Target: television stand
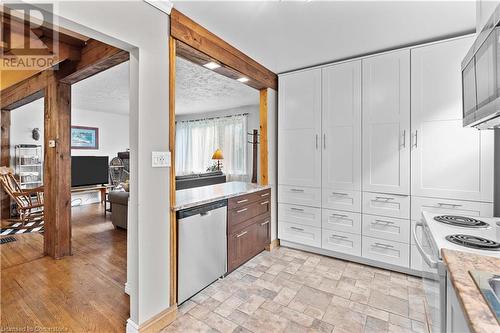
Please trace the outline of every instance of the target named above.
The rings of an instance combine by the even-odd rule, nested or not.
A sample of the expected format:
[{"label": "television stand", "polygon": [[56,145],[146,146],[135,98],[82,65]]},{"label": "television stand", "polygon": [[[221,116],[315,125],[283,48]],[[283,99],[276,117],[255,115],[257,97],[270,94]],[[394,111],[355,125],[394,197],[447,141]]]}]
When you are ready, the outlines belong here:
[{"label": "television stand", "polygon": [[102,185],[82,186],[76,187],[72,187],[71,189],[71,193],[77,193],[94,192],[98,191],[100,192],[101,204],[105,203],[104,204],[104,214],[106,214],[106,197],[109,189],[114,187],[113,186],[113,185],[108,184],[104,184]]}]

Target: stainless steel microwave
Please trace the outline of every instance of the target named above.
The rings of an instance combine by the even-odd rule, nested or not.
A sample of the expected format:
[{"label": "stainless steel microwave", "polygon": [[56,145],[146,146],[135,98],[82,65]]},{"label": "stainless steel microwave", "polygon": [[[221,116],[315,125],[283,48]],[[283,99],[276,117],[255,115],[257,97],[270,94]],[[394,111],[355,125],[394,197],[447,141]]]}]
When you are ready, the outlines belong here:
[{"label": "stainless steel microwave", "polygon": [[463,110],[463,125],[469,127],[476,127],[479,129],[491,129],[500,127],[500,5],[499,5],[481,32],[480,32],[471,48],[462,62],[462,88]]}]

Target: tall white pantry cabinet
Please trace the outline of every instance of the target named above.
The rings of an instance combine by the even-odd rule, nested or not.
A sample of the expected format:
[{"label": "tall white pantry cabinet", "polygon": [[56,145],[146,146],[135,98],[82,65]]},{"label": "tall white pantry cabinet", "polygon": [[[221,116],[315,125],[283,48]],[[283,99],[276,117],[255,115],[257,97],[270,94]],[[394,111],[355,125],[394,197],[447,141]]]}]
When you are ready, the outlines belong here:
[{"label": "tall white pantry cabinet", "polygon": [[462,37],[369,56],[281,75],[279,79],[278,220],[279,239],[284,245],[407,272],[422,270],[423,264],[411,236],[411,229],[423,211],[479,216],[491,216],[493,212],[493,137],[491,132],[462,127],[461,61],[472,42],[472,37]]}]

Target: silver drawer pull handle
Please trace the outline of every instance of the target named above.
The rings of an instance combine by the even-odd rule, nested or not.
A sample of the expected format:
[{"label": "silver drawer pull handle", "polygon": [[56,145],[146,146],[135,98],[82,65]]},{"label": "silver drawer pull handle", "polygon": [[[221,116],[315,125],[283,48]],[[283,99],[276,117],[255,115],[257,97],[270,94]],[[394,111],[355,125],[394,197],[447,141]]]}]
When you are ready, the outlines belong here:
[{"label": "silver drawer pull handle", "polygon": [[331,218],[332,217],[347,218],[349,217],[347,215],[339,214],[331,214]]},{"label": "silver drawer pull handle", "polygon": [[379,247],[388,249],[386,248],[394,248],[394,246],[386,244],[379,243],[375,243],[374,247]]},{"label": "silver drawer pull handle", "polygon": [[244,212],[248,210],[248,208],[245,208],[237,211],[238,214]]},{"label": "silver drawer pull handle", "polygon": [[347,236],[335,235],[331,235],[330,238],[335,239],[345,239],[349,238]]},{"label": "silver drawer pull handle", "polygon": [[457,207],[462,207],[462,205],[461,204],[457,204],[445,203],[439,202],[438,205],[441,206],[449,206],[454,208]]},{"label": "silver drawer pull handle", "polygon": [[304,229],[295,227],[291,226],[293,227],[289,227],[294,230],[301,231],[302,231],[303,233]]},{"label": "silver drawer pull handle", "polygon": [[269,224],[270,221],[268,220],[266,221],[262,223],[261,222],[261,226],[263,226]]},{"label": "silver drawer pull handle", "polygon": [[269,196],[269,193],[265,193],[260,195],[262,196],[260,197],[264,197]]},{"label": "silver drawer pull handle", "polygon": [[302,189],[297,189],[293,188],[289,190],[292,192],[304,192],[304,190]]},{"label": "silver drawer pull handle", "polygon": [[374,221],[377,222],[373,224],[377,224],[382,223],[384,224],[391,225],[395,224],[395,222],[387,221],[378,219]]},{"label": "silver drawer pull handle", "polygon": [[269,204],[269,201],[264,201],[266,202],[262,202],[261,205],[265,205]]},{"label": "silver drawer pull handle", "polygon": [[292,207],[289,209],[293,211],[304,212],[304,209],[302,209],[298,208]]},{"label": "silver drawer pull handle", "polygon": [[332,191],[332,195],[344,196],[348,196],[348,194],[347,193],[333,192]]},{"label": "silver drawer pull handle", "polygon": [[248,202],[248,199],[244,199],[244,200],[237,201],[237,204],[239,204],[243,203]]},{"label": "silver drawer pull handle", "polygon": [[395,200],[395,198],[390,197],[376,196],[376,198],[375,196],[376,200]]},{"label": "silver drawer pull handle", "polygon": [[243,236],[249,232],[247,231],[246,231],[242,232],[242,233],[237,235],[236,238],[239,238]]}]

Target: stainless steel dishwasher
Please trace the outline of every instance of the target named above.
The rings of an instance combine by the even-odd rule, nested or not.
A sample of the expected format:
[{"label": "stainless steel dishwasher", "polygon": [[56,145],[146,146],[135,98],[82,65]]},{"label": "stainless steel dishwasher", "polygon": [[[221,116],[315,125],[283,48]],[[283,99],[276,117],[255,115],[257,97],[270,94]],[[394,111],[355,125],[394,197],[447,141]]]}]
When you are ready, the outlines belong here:
[{"label": "stainless steel dishwasher", "polygon": [[212,203],[183,210],[177,212],[178,234],[178,304],[182,303],[222,276],[227,272],[227,235],[226,231],[227,205],[227,200],[223,200]]}]

